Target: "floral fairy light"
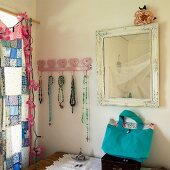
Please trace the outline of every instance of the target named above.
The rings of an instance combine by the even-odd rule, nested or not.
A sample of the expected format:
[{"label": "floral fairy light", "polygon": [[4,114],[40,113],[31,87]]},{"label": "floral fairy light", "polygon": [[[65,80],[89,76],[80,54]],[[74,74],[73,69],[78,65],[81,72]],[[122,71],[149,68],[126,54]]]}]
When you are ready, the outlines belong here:
[{"label": "floral fairy light", "polygon": [[11,33],[9,29],[10,28],[5,28],[5,29],[1,27],[0,28],[0,40],[4,40],[9,41],[10,39],[10,33]]}]

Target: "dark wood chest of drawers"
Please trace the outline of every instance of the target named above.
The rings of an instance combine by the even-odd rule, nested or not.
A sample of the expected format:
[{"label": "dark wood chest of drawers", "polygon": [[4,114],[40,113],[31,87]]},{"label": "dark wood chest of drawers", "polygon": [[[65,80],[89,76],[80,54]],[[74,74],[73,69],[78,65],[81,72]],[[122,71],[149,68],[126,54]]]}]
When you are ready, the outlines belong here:
[{"label": "dark wood chest of drawers", "polygon": [[140,170],[141,166],[141,163],[131,160],[127,159],[124,159],[108,155],[109,154],[105,154],[102,158],[102,170]]}]

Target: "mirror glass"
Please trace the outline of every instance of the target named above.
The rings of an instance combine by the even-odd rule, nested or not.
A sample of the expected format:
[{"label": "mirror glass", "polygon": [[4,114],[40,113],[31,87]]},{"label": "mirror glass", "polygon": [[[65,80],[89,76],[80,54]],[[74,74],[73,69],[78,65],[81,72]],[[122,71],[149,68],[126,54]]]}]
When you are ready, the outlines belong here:
[{"label": "mirror glass", "polygon": [[98,100],[101,105],[108,105],[131,106],[136,106],[159,107],[159,65],[158,24],[154,23],[149,25],[136,26],[124,27],[111,29],[101,30],[96,32],[97,47],[96,49],[97,65],[98,87]]},{"label": "mirror glass", "polygon": [[137,34],[127,35],[108,37],[104,38],[104,51],[105,83],[105,96],[109,98],[129,98],[146,99],[150,99],[150,74],[151,64],[150,60],[151,56],[151,38],[149,33],[145,33],[141,34]]}]

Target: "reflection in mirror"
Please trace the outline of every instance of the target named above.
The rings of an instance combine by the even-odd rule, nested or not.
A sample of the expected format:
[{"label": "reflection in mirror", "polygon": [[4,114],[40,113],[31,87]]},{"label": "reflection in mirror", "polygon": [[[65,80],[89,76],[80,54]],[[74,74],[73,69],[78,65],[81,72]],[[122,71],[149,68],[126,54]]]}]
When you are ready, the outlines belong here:
[{"label": "reflection in mirror", "polygon": [[108,37],[104,38],[104,53],[105,75],[105,96],[108,98],[129,98],[146,99],[150,99],[150,72],[151,66],[150,68],[151,48],[151,38],[149,33],[145,33],[141,34],[137,34],[127,35]]},{"label": "reflection in mirror", "polygon": [[100,30],[96,32],[96,49],[97,65],[98,87],[98,100],[101,105],[133,106],[159,107],[159,59],[158,30],[158,26],[157,22],[152,24],[117,28],[112,29]]}]

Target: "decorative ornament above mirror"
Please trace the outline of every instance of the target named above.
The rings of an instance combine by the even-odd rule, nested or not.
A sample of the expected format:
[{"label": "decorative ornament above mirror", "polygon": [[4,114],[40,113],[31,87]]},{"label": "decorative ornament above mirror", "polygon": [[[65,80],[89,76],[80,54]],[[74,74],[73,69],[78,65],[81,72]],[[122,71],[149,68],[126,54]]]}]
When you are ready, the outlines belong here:
[{"label": "decorative ornament above mirror", "polygon": [[136,25],[141,25],[153,23],[156,18],[151,11],[146,8],[146,6],[145,4],[143,8],[139,7],[139,10],[135,12],[135,16],[134,23]]},{"label": "decorative ornament above mirror", "polygon": [[97,48],[96,47],[97,61],[98,90],[98,100],[101,105],[135,106],[156,107],[160,106],[159,105],[159,56],[158,33],[158,23],[153,23],[151,24],[146,24],[138,26],[133,26],[110,29],[102,30],[96,32]]}]

